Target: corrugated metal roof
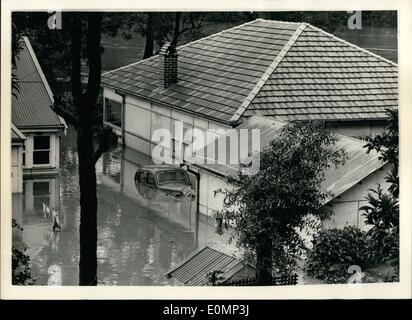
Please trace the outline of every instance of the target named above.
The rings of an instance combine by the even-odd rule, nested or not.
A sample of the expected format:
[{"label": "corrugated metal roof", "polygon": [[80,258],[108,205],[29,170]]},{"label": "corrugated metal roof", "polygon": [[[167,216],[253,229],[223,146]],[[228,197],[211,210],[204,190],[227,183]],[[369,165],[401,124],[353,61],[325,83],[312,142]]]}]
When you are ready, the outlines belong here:
[{"label": "corrugated metal roof", "polygon": [[31,128],[64,127],[64,123],[60,119],[58,115],[51,109],[52,101],[51,91],[44,76],[32,49],[29,41],[27,37],[23,37],[22,48],[16,60],[16,73],[20,91],[17,93],[17,97],[12,97],[12,121],[15,126],[21,129]]},{"label": "corrugated metal roof", "polygon": [[[269,116],[285,120],[321,119],[330,120],[386,119],[385,108],[397,108],[397,65],[372,53],[348,43],[308,24],[283,22],[258,19],[253,21],[198,40],[178,48],[179,60],[179,83],[164,89],[158,80],[158,60],[157,56],[105,73],[102,77],[102,84],[136,96],[191,113],[218,121],[229,123],[235,114],[246,117],[256,114]],[[241,108],[246,102],[247,108]],[[247,100],[253,95],[252,101]]]},{"label": "corrugated metal roof", "polygon": [[[330,201],[352,187],[375,171],[382,167],[384,163],[378,159],[378,153],[372,150],[368,155],[363,147],[366,143],[360,140],[337,134],[338,140],[336,144],[336,148],[343,148],[347,155],[347,159],[344,164],[336,168],[333,166],[325,172],[325,179],[322,188],[334,194],[326,202]],[[269,141],[273,139],[286,122],[276,120],[255,115],[250,117],[237,127],[235,129],[239,135],[240,129],[248,129],[249,134],[254,129],[260,129],[260,146],[261,150],[268,145]],[[196,164],[196,166],[212,171],[222,176],[232,175],[238,172],[240,166],[233,164],[224,164],[219,163],[215,164]],[[227,154],[223,157],[218,151],[215,155],[214,159],[217,163],[220,154],[221,159],[229,159],[229,154],[235,148],[234,144],[229,144],[229,140],[227,134],[218,139],[226,142],[227,148],[223,151]],[[202,153],[207,154],[207,145]],[[250,135],[248,140],[251,141]]]},{"label": "corrugated metal roof", "polygon": [[169,278],[174,277],[185,285],[192,286],[202,286],[207,285],[207,273],[213,271],[223,271],[221,275],[224,279],[228,279],[239,271],[245,266],[237,259],[222,252],[216,250],[208,246],[204,246],[204,247],[196,251],[189,256],[165,274]]}]

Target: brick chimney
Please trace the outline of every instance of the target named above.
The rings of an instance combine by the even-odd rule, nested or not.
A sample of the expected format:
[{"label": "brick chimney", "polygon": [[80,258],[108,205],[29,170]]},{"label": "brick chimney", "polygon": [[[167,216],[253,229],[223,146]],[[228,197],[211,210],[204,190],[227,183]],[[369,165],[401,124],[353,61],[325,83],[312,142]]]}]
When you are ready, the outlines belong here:
[{"label": "brick chimney", "polygon": [[159,79],[164,88],[166,88],[172,84],[176,84],[178,81],[178,56],[176,48],[167,42],[162,47],[159,52]]}]

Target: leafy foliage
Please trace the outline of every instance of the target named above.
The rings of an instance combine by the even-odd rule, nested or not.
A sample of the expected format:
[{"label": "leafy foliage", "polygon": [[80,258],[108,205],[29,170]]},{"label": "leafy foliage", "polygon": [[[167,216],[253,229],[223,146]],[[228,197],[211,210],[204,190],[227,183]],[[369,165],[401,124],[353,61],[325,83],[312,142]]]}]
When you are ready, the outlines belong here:
[{"label": "leafy foliage", "polygon": [[245,251],[245,256],[249,256],[256,265],[259,273],[259,261],[266,258],[266,272],[274,271],[283,274],[292,272],[296,265],[296,259],[302,252],[304,244],[297,230],[304,228],[307,214],[325,218],[331,211],[322,204],[330,194],[320,188],[324,178],[324,171],[332,165],[338,165],[344,161],[345,155],[344,150],[334,147],[337,139],[325,126],[322,122],[313,121],[305,123],[288,123],[280,130],[278,134],[260,154],[260,171],[253,175],[244,175],[240,173],[236,176],[227,178],[228,183],[233,187],[223,190],[219,190],[224,196],[224,209],[217,215],[224,218],[224,226],[233,228],[232,239],[236,239],[236,244]]},{"label": "leafy foliage", "polygon": [[313,249],[309,251],[305,266],[305,270],[309,276],[326,281],[328,283],[346,283],[348,279],[348,268],[352,265],[358,265],[363,271],[371,264],[368,258],[369,248],[366,233],[354,227],[346,227],[343,229],[329,229],[321,231],[313,240]]},{"label": "leafy foliage", "polygon": [[379,157],[382,161],[387,162],[391,165],[391,170],[390,174],[386,176],[386,180],[390,185],[388,189],[389,193],[384,193],[379,184],[376,190],[370,190],[366,199],[369,204],[360,208],[366,218],[366,224],[373,226],[368,232],[373,250],[374,258],[377,263],[389,263],[395,266],[398,273],[399,271],[399,207],[398,203],[399,191],[399,177],[398,173],[399,161],[399,142],[398,119],[398,114],[397,110],[388,110],[389,118],[388,124],[383,134],[369,139],[366,147],[368,152],[375,150],[379,153]]},{"label": "leafy foliage", "polygon": [[380,186],[378,186],[377,190],[371,190],[367,197],[368,204],[360,208],[366,218],[366,224],[372,225],[372,228],[367,233],[370,238],[372,249],[373,257],[376,263],[390,263],[399,264],[399,209],[398,200],[388,193],[384,193]]},{"label": "leafy foliage", "polygon": [[12,95],[17,99],[17,95],[20,91],[20,87],[18,82],[18,78],[16,72],[16,67],[17,63],[18,55],[22,48],[21,42],[21,36],[17,29],[16,25],[13,22],[12,27],[12,31],[13,29],[12,36]]},{"label": "leafy foliage", "polygon": [[[35,285],[35,278],[32,277],[31,272],[30,261],[30,257],[26,253],[27,247],[25,246],[23,250],[18,249],[12,246],[12,285]],[[23,231],[23,228],[12,218],[12,228],[15,228],[16,230]]]},{"label": "leafy foliage", "polygon": [[367,153],[375,149],[379,154],[379,159],[384,162],[388,162],[391,166],[391,173],[386,177],[386,181],[391,184],[389,190],[395,198],[399,198],[399,177],[398,173],[399,161],[399,135],[398,114],[398,110],[387,110],[389,117],[388,125],[382,135],[378,135],[372,138],[368,138],[368,142],[365,146],[367,149]]}]

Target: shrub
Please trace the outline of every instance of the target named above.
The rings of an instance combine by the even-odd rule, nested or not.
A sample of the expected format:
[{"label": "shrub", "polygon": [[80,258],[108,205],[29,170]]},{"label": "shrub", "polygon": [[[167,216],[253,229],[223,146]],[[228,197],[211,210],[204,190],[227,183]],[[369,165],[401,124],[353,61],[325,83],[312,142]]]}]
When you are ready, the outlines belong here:
[{"label": "shrub", "polygon": [[355,227],[346,227],[343,229],[330,229],[321,231],[313,240],[313,248],[309,251],[305,266],[305,270],[308,275],[326,282],[327,283],[346,283],[349,277],[348,268],[352,265],[358,265],[364,271],[369,265],[368,257],[369,255],[369,248],[366,233]]},{"label": "shrub", "polygon": [[390,264],[398,268],[399,266],[399,207],[398,200],[389,193],[384,193],[379,184],[377,190],[370,190],[366,199],[369,203],[359,209],[364,212],[363,215],[366,219],[365,223],[372,226],[372,227],[367,234],[370,240],[372,251],[372,255],[376,264],[384,263],[385,264]]}]

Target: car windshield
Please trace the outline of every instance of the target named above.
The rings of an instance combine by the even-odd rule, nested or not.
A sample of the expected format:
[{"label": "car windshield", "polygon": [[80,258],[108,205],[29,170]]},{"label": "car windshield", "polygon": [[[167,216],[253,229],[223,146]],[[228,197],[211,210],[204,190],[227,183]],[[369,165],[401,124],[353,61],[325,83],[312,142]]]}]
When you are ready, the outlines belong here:
[{"label": "car windshield", "polygon": [[165,171],[163,172],[159,172],[157,175],[159,184],[173,182],[188,184],[188,180],[185,172],[181,171]]}]

